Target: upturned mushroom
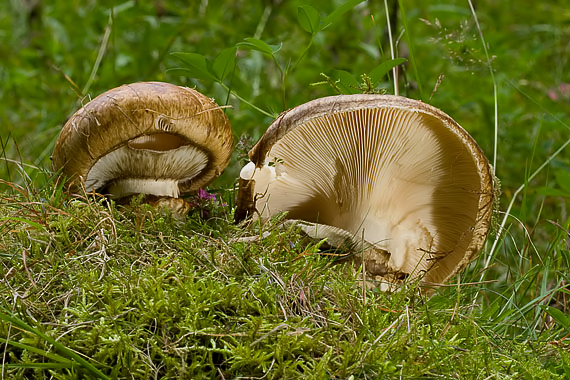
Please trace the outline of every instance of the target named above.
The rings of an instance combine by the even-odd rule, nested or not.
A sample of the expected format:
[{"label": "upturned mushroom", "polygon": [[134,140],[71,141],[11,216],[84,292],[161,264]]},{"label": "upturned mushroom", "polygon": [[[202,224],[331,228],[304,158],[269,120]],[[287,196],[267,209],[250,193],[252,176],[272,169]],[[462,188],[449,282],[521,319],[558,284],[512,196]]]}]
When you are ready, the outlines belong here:
[{"label": "upturned mushroom", "polygon": [[236,216],[239,221],[249,216],[265,220],[286,211],[286,218],[299,222],[300,227],[312,237],[327,238],[332,246],[349,246],[358,265],[364,261],[368,277],[394,284],[408,278],[419,279],[425,283],[440,284],[448,280],[466,266],[480,251],[490,228],[494,196],[492,172],[487,158],[472,137],[450,117],[442,111],[422,102],[402,97],[386,95],[341,95],[314,100],[285,112],[276,119],[249,153],[250,161],[241,171]]},{"label": "upturned mushroom", "polygon": [[167,206],[183,215],[188,211],[188,206],[180,197],[205,186],[224,170],[231,156],[233,143],[233,134],[230,123],[223,110],[211,99],[192,89],[161,82],[141,82],[126,85],[104,92],[78,110],[65,124],[55,144],[52,160],[54,170],[59,170],[68,179],[67,186],[72,192],[84,188],[87,193],[95,192],[103,194],[113,199],[120,199],[136,194],[146,194],[158,204]]}]

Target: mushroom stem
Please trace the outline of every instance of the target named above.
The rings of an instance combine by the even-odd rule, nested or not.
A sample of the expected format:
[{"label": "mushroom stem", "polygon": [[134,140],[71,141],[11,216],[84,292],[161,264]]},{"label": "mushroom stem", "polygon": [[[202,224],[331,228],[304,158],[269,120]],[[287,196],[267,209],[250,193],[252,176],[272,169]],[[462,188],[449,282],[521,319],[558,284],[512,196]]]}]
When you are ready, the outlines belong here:
[{"label": "mushroom stem", "polygon": [[256,207],[254,199],[255,199],[255,181],[253,180],[245,179],[240,177],[239,180],[238,199],[238,203],[241,207],[236,208],[234,219],[236,223],[239,223],[250,217],[255,213]]},{"label": "mushroom stem", "polygon": [[173,218],[181,221],[185,219],[187,215],[191,208],[191,205],[185,200],[181,198],[169,197],[159,197],[148,195],[143,199],[158,210],[165,210],[171,214]]},{"label": "mushroom stem", "polygon": [[179,197],[179,191],[178,180],[172,179],[132,178],[125,178],[116,180],[109,184],[106,189],[107,193],[111,194],[111,197],[115,199],[136,194],[152,194],[157,196],[177,198]]}]

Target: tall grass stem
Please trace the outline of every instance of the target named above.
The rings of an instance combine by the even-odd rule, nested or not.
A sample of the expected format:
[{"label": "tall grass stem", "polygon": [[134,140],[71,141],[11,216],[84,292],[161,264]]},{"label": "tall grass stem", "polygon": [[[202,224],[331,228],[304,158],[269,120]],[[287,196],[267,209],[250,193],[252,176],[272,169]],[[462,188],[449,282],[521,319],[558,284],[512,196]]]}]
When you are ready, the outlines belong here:
[{"label": "tall grass stem", "polygon": [[[395,59],[395,55],[394,46],[391,28],[390,21],[390,17],[389,13],[387,0],[384,0],[384,3],[386,15],[386,21],[390,46],[391,58],[393,60]],[[396,66],[392,68],[392,69],[394,81],[394,95],[399,96],[398,75],[397,66]]]},{"label": "tall grass stem", "polygon": [[480,26],[477,15],[471,0],[468,0],[469,5],[482,43],[485,54],[488,67],[493,84],[494,104],[494,137],[493,160],[493,165],[492,170],[494,176],[496,172],[497,161],[498,145],[498,110],[497,89],[497,85],[490,59],[489,54],[485,40]]}]

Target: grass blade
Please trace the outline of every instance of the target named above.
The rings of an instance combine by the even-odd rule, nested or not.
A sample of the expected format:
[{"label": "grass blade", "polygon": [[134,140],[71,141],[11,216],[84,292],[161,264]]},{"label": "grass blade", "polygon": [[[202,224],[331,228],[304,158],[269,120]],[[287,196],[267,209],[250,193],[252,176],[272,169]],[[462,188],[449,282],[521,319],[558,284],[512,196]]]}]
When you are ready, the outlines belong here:
[{"label": "grass blade", "polygon": [[[71,367],[74,363],[72,361],[54,353],[51,353],[41,349],[25,344],[17,342],[12,340],[8,340],[4,338],[0,338],[0,343],[7,343],[12,346],[17,348],[38,354],[54,361],[59,365],[63,365],[65,367]],[[47,364],[46,362],[42,364]]]},{"label": "grass blade", "polygon": [[0,320],[14,325],[21,329],[37,336],[53,346],[58,351],[65,355],[75,362],[94,376],[103,379],[107,379],[109,378],[88,361],[76,353],[49,336],[45,334],[21,320],[9,314],[5,309],[0,312]]}]

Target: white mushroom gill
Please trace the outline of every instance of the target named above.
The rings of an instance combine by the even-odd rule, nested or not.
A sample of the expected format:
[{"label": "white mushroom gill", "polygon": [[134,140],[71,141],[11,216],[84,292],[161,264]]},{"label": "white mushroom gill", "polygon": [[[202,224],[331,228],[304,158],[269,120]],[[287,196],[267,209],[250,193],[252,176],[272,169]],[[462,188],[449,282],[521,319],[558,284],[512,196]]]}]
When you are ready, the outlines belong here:
[{"label": "white mushroom gill", "polygon": [[[289,211],[287,217],[338,227],[391,254],[389,262],[390,269],[407,273],[428,270],[440,257],[450,255],[457,249],[462,255],[471,240],[470,231],[475,222],[480,190],[480,179],[473,159],[454,133],[441,127],[441,121],[428,114],[396,108],[365,108],[325,115],[310,119],[289,132],[273,145],[266,157],[275,165],[275,169],[265,166],[252,173],[257,197],[257,209],[264,218],[281,211]],[[445,265],[455,265],[460,258]]]},{"label": "white mushroom gill", "polygon": [[[179,197],[179,183],[190,180],[203,170],[208,165],[208,157],[206,153],[194,145],[186,145],[173,149],[163,151],[143,149],[133,149],[128,145],[124,145],[100,158],[91,168],[85,181],[85,188],[89,192],[93,190],[106,192],[113,198],[119,198],[130,195],[142,193],[160,196]],[[113,182],[107,183],[111,177]]]}]

